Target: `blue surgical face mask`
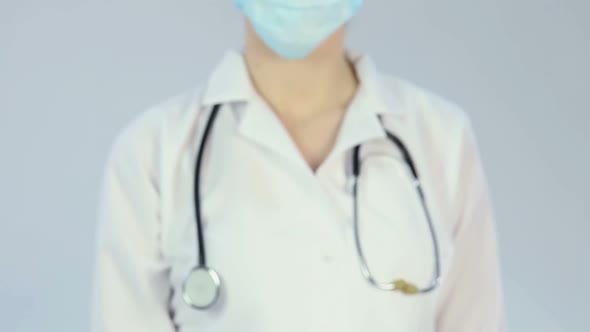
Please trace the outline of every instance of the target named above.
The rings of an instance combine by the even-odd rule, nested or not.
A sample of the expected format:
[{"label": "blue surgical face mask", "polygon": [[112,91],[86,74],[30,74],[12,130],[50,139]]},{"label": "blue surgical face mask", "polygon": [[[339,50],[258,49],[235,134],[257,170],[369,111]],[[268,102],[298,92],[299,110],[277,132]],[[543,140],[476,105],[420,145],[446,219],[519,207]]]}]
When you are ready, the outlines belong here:
[{"label": "blue surgical face mask", "polygon": [[249,19],[257,33],[265,43],[279,55],[288,59],[299,59],[307,57],[324,41],[343,25],[359,12],[363,0],[235,0],[238,7]]}]

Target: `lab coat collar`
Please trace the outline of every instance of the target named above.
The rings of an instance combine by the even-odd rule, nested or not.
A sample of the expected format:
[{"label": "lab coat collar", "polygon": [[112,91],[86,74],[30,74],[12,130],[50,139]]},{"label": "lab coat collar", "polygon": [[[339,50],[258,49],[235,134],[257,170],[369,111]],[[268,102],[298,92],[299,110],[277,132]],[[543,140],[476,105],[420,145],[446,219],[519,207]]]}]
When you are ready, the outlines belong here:
[{"label": "lab coat collar", "polygon": [[256,92],[251,81],[245,61],[241,52],[234,50],[227,50],[222,59],[214,69],[209,78],[202,96],[202,102],[203,106],[211,106],[215,104],[220,104],[252,100],[256,96]]},{"label": "lab coat collar", "polygon": [[348,58],[353,62],[357,76],[360,82],[358,94],[366,98],[366,104],[367,110],[379,115],[390,114],[403,114],[406,110],[399,95],[396,95],[392,87],[387,85],[383,76],[379,71],[377,66],[370,56],[348,48],[347,53]]},{"label": "lab coat collar", "polygon": [[[268,108],[265,102],[260,98],[252,84],[243,55],[237,51],[229,50],[210,77],[202,98],[203,106],[208,107],[220,103],[246,102],[246,106],[239,115],[241,119],[238,130],[240,134],[262,146],[278,153],[297,163],[305,163],[299,151],[277,118]],[[353,62],[360,82],[359,87],[347,111],[334,147],[327,159],[356,145],[370,140],[386,138],[386,134],[379,117],[386,114],[400,114],[405,111],[401,104],[395,96],[393,90],[387,88],[379,75],[373,62],[368,56],[348,51],[348,55]]]},{"label": "lab coat collar", "polygon": [[[231,49],[226,51],[221,61],[210,75],[201,99],[203,106],[211,106],[218,103],[225,103],[245,101],[251,101],[257,97],[256,91],[251,81],[245,61],[241,52],[237,50]],[[371,57],[365,54],[349,49],[346,54],[353,61],[358,78],[360,82],[359,93],[363,95],[364,100],[363,107],[368,111],[377,114],[403,114],[407,109],[402,103],[398,95],[383,82],[383,78]]]}]

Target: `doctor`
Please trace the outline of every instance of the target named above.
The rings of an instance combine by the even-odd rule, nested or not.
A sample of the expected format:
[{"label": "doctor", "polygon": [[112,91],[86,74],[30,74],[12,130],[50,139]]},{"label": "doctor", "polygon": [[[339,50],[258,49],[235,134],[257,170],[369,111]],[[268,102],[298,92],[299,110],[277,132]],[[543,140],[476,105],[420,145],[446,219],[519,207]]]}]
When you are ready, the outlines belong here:
[{"label": "doctor", "polygon": [[160,332],[185,331],[298,332],[307,331],[499,332],[505,329],[493,213],[487,186],[470,122],[461,107],[404,79],[379,72],[369,56],[348,51],[344,44],[346,24],[359,10],[362,0],[235,0],[246,17],[247,40],[242,51],[228,51],[205,83],[172,97],[142,112],[118,134],[112,145],[102,181],[92,315],[93,332]]}]

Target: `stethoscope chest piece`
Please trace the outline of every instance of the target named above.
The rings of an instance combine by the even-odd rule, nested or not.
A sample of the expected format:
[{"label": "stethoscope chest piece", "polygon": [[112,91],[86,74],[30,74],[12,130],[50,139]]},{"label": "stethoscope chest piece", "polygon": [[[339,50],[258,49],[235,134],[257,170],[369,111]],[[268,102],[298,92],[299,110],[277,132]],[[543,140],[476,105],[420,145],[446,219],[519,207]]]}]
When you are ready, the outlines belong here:
[{"label": "stethoscope chest piece", "polygon": [[208,309],[216,302],[219,297],[221,281],[216,271],[205,266],[198,266],[193,268],[184,281],[183,290],[183,297],[185,302],[192,307],[196,309]]}]

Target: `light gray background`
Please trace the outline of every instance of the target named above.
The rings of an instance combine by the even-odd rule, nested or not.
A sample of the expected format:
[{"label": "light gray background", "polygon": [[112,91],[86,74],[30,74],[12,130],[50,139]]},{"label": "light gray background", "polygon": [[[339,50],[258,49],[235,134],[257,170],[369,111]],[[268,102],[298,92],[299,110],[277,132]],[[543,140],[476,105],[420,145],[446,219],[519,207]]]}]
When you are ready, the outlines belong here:
[{"label": "light gray background", "polygon": [[[115,133],[141,110],[203,80],[227,47],[241,47],[242,22],[231,0],[158,0],[82,1],[0,0],[0,282],[0,331],[87,331],[96,206],[99,182],[106,154]],[[590,56],[590,3],[586,0],[403,0],[367,0],[364,10],[351,26],[350,43],[354,48],[369,51],[384,70],[406,78],[456,101],[472,115],[490,183],[496,210],[508,316],[511,331],[588,331],[590,269],[588,263],[590,220],[589,98]]]}]

